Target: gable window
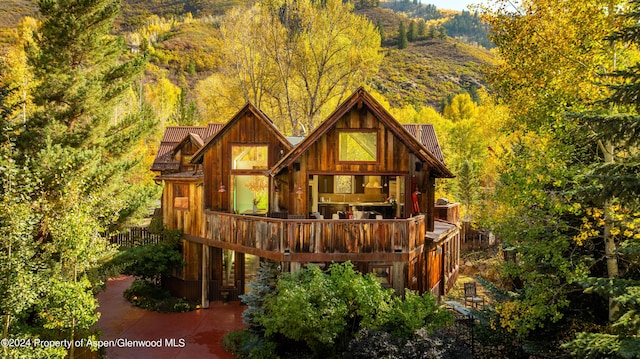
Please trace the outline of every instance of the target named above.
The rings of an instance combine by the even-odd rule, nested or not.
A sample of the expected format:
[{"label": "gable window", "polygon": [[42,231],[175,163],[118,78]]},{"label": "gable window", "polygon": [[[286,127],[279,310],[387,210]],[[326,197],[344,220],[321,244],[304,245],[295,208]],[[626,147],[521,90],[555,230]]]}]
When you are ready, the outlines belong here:
[{"label": "gable window", "polygon": [[268,145],[255,145],[251,146],[239,145],[232,145],[232,169],[237,170],[260,170],[267,169],[268,165]]},{"label": "gable window", "polygon": [[173,207],[176,209],[180,209],[189,210],[189,184],[183,184],[173,183]]},{"label": "gable window", "polygon": [[352,162],[375,162],[377,159],[377,132],[373,131],[343,131],[339,133],[339,161]]}]

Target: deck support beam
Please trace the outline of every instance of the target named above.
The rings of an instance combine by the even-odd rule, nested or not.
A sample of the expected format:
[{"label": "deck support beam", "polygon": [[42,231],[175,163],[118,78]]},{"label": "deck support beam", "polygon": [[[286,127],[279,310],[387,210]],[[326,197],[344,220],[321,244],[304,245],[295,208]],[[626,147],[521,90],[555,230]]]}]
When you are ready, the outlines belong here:
[{"label": "deck support beam", "polygon": [[201,277],[202,279],[201,284],[202,282],[201,308],[205,309],[209,308],[209,285],[211,269],[210,266],[210,247],[203,243],[202,246],[202,273]]}]

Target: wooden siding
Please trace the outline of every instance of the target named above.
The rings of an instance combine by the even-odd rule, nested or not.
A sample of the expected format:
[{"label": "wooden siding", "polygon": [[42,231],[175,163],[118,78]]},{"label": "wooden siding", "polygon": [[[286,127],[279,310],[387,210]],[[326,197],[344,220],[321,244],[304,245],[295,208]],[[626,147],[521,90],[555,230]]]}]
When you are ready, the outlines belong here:
[{"label": "wooden siding", "polygon": [[417,216],[409,219],[387,220],[288,220],[236,215],[209,211],[206,215],[207,229],[206,244],[217,247],[238,250],[243,252],[283,261],[329,261],[334,260],[385,261],[406,260],[410,252],[423,246],[425,227],[424,216]]},{"label": "wooden siding", "polygon": [[427,281],[425,286],[425,290],[429,290],[435,295],[441,295],[445,294],[451,289],[457,278],[459,270],[460,248],[460,232],[457,226],[452,226],[451,229],[446,229],[435,238],[429,238],[426,243],[425,250]]},{"label": "wooden siding", "polygon": [[[405,177],[405,201],[403,217],[409,217],[411,213],[411,195],[417,188],[421,193],[418,198],[421,213],[427,214],[427,229],[432,231],[433,227],[434,180],[431,176],[431,170],[426,163],[421,162],[415,154],[411,152],[406,143],[364,106],[360,109],[354,107],[335,123],[334,127],[321,136],[299,158],[299,170],[290,166],[288,186],[289,193],[294,193],[299,185],[303,190],[303,195],[299,196],[294,195],[289,197],[286,204],[290,214],[301,215],[307,215],[309,206],[308,185],[309,174],[321,174],[400,175]],[[348,163],[339,161],[339,133],[344,130],[373,130],[378,134],[377,151],[378,160],[374,163]]]},{"label": "wooden siding", "polygon": [[[260,144],[269,145],[267,169],[273,167],[289,149],[286,144],[282,143],[280,138],[266,128],[265,123],[249,110],[230,126],[226,126],[220,134],[220,139],[210,144],[204,155],[204,166],[205,186],[204,194],[205,198],[204,207],[209,209],[229,211],[231,207],[230,179],[231,169],[231,144],[249,145]],[[220,184],[224,184],[228,191],[222,193],[218,192]]]},{"label": "wooden siding", "polygon": [[[172,180],[167,179],[164,186],[162,199],[163,223],[170,229],[181,229],[185,233],[198,236],[203,236],[202,226],[203,212],[203,192],[201,182]],[[174,183],[180,183],[189,185],[189,202],[188,209],[182,209],[174,208]]]},{"label": "wooden siding", "polygon": [[[301,157],[301,163],[305,164],[307,171],[320,172],[353,173],[410,173],[410,165],[408,161],[410,152],[407,146],[370,112],[365,107],[361,110],[354,108],[341,119],[337,121],[334,127],[316,141]],[[355,130],[374,130],[378,136],[377,148],[378,158],[376,163],[347,163],[339,161],[339,134],[341,130]]]},{"label": "wooden siding", "polygon": [[460,220],[460,207],[459,203],[449,203],[451,204],[439,205],[435,205],[435,218],[446,221],[450,223],[457,224]]}]

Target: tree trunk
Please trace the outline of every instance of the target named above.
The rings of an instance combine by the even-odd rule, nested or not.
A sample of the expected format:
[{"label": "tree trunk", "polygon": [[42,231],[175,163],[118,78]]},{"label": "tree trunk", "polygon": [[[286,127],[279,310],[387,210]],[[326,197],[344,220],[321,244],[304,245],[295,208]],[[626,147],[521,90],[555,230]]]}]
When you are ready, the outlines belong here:
[{"label": "tree trunk", "polygon": [[[619,274],[619,270],[617,258],[617,252],[615,238],[610,233],[612,224],[611,221],[611,215],[609,208],[610,202],[606,201],[604,205],[605,224],[604,233],[605,254],[607,267],[607,272],[608,278],[617,278]],[[614,146],[608,142],[604,143],[599,141],[599,145],[604,155],[604,164],[614,163],[614,159],[613,155],[614,151]],[[608,315],[609,321],[614,321],[617,310],[618,312],[618,307],[614,302],[612,297],[609,297],[609,311]]]}]

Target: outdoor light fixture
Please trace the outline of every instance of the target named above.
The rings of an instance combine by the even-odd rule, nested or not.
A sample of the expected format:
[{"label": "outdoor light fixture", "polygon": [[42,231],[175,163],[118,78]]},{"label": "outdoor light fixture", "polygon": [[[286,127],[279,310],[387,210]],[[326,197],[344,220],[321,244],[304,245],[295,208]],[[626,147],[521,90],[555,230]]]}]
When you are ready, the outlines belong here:
[{"label": "outdoor light fixture", "polygon": [[219,187],[218,192],[222,193],[227,191],[225,186],[223,186],[225,185],[221,183]]},{"label": "outdoor light fixture", "polygon": [[299,196],[303,194],[303,191],[301,186],[298,186],[296,192],[296,194],[300,195]]}]

